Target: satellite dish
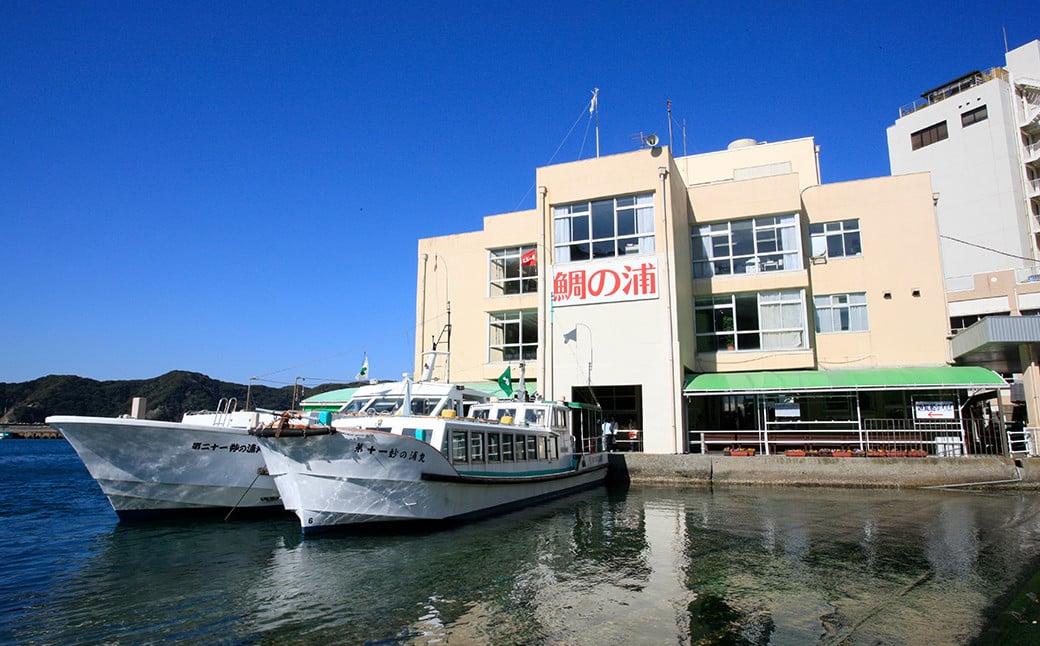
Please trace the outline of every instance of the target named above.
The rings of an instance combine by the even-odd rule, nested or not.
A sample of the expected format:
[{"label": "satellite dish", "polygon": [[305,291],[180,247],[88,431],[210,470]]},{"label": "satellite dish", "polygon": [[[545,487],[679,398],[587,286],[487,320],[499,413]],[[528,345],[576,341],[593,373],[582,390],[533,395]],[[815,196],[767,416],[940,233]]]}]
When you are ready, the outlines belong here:
[{"label": "satellite dish", "polygon": [[646,136],[645,140],[646,144],[653,148],[659,146],[659,140],[658,136],[654,134],[651,134]]}]

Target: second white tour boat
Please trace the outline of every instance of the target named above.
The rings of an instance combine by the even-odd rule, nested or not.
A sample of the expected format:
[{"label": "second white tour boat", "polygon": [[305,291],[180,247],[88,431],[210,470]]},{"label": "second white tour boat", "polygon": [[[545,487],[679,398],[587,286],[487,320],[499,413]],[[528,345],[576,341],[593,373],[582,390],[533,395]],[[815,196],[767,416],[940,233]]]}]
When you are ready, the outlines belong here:
[{"label": "second white tour boat", "polygon": [[[411,521],[456,520],[488,514],[603,483],[607,471],[607,453],[596,452],[594,441],[603,418],[600,408],[585,404],[523,399],[472,403],[475,397],[460,386],[424,381],[413,383],[406,381],[360,388],[345,408],[320,425],[314,415],[282,420],[253,431],[285,508],[296,513],[304,533],[360,524]],[[590,452],[580,450],[587,442]]]}]

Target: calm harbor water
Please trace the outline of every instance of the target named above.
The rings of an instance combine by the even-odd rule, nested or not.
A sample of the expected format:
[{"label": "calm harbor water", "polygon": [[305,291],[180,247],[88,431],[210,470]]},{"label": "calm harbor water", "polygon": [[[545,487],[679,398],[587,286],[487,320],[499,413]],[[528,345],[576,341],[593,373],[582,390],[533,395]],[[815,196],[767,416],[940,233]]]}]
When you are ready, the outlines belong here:
[{"label": "calm harbor water", "polygon": [[988,606],[1034,566],[1040,553],[1040,494],[751,488],[594,490],[486,520],[429,531],[335,535],[303,540],[294,517],[266,521],[121,524],[67,443],[60,440],[0,441],[0,644],[106,643],[341,644],[692,644],[966,644],[982,629]]}]

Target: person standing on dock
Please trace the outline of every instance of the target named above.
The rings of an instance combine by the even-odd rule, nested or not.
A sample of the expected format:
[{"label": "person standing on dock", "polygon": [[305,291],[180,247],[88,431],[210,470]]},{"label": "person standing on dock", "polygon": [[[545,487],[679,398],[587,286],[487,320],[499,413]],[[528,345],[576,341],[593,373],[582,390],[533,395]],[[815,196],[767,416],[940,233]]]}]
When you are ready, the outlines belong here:
[{"label": "person standing on dock", "polygon": [[608,452],[614,450],[614,431],[616,428],[616,424],[611,417],[611,419],[605,419],[602,425],[602,440],[603,450]]}]

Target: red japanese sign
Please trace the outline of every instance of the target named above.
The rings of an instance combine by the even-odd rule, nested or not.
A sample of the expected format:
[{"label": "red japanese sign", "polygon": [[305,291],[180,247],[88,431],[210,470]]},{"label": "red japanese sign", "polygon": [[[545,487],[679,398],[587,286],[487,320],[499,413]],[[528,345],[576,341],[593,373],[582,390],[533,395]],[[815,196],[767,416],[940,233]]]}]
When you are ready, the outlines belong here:
[{"label": "red japanese sign", "polygon": [[556,307],[574,305],[652,299],[659,298],[657,261],[656,257],[641,256],[633,260],[618,259],[599,261],[578,265],[565,265],[553,266],[553,303]]}]

